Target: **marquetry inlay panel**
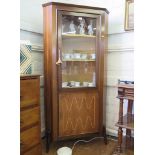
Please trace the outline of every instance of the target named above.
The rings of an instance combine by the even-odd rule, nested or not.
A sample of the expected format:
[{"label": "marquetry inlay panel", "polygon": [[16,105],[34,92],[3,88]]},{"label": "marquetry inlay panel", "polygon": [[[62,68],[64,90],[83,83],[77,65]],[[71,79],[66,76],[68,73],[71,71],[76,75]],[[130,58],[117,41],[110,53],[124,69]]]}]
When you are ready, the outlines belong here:
[{"label": "marquetry inlay panel", "polygon": [[99,126],[99,115],[98,117],[99,111],[98,94],[94,92],[95,93],[80,93],[72,92],[74,93],[68,92],[70,93],[61,93],[59,96],[59,137],[66,136],[76,135],[80,134],[98,132]]}]

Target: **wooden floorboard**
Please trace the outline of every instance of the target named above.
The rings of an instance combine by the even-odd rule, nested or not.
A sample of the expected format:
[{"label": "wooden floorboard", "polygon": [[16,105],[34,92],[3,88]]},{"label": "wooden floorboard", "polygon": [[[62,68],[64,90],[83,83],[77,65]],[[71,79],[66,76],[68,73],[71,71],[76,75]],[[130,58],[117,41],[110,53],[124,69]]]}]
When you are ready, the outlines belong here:
[{"label": "wooden floorboard", "polygon": [[[108,139],[108,143],[109,144],[105,145],[103,139],[97,139],[92,141],[88,143],[80,142],[74,147],[73,154],[71,155],[112,155],[115,150],[116,150],[117,142],[117,141],[110,138]],[[51,145],[50,150],[47,154],[45,151],[45,145],[43,141],[43,155],[57,155],[56,150],[61,147],[66,146],[72,148],[72,147],[75,142],[75,140],[73,141],[69,141],[59,142]],[[134,155],[134,150],[132,149],[125,150],[119,155]]]}]

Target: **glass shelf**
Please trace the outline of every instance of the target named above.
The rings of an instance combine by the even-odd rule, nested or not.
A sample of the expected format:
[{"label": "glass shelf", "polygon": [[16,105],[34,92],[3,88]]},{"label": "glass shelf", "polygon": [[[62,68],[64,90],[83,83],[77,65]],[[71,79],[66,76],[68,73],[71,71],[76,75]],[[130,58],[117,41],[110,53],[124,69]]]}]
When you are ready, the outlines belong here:
[{"label": "glass shelf", "polygon": [[96,38],[96,36],[92,35],[88,35],[84,34],[86,35],[82,34],[69,34],[65,33],[67,34],[63,33],[62,36],[62,38],[65,38],[63,39],[68,38]]},{"label": "glass shelf", "polygon": [[82,62],[95,62],[97,60],[93,59],[88,59],[82,60],[84,59],[64,59],[61,61],[66,62],[67,61],[68,62],[72,62],[76,61],[80,62],[84,61]]},{"label": "glass shelf", "polygon": [[95,86],[75,86],[69,87],[71,86],[68,86],[64,87],[61,88],[95,88]]}]

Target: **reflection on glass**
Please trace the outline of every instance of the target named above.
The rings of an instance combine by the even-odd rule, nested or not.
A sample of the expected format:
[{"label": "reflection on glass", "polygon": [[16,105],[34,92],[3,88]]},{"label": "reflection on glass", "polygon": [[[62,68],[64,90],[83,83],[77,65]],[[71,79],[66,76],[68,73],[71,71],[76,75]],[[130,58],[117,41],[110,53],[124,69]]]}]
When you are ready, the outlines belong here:
[{"label": "reflection on glass", "polygon": [[62,61],[63,59],[62,67],[62,88],[72,88],[91,87],[95,87],[96,85],[96,19],[87,17],[82,17],[66,15],[62,17]]}]

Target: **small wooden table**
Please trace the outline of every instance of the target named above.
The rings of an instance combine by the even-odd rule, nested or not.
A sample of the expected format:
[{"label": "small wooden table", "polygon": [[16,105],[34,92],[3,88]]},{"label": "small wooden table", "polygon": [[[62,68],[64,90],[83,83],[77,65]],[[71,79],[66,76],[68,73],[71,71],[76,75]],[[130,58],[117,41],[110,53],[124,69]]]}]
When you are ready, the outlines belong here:
[{"label": "small wooden table", "polygon": [[[134,84],[118,84],[118,94],[117,99],[118,97],[120,101],[119,110],[119,119],[117,123],[116,124],[117,128],[118,126],[118,141],[117,152],[120,153],[122,152],[122,146],[123,132],[122,128],[125,128],[126,130],[126,148],[131,142],[131,131],[134,130],[134,114],[132,112],[134,100]],[[124,115],[123,112],[123,104],[125,99],[128,100],[127,114]]]}]

